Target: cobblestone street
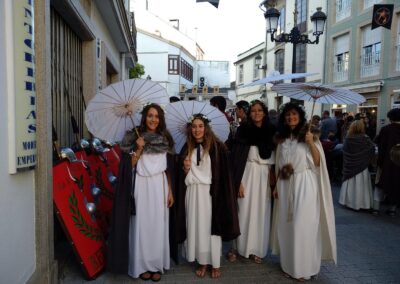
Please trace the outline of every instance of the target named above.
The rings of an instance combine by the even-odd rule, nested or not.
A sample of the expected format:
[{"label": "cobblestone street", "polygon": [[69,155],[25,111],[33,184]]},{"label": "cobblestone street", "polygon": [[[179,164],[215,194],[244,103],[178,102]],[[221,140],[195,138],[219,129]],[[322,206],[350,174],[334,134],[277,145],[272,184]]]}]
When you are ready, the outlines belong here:
[{"label": "cobblestone street", "polygon": [[[337,203],[340,187],[333,187],[335,207],[338,254],[338,266],[324,262],[318,277],[310,282],[317,283],[400,283],[400,216],[392,217],[387,216],[382,212],[378,217],[367,212],[358,212],[344,208]],[[298,281],[285,278],[279,266],[279,259],[269,255],[261,264],[256,264],[246,259],[239,259],[234,263],[228,263],[225,258],[221,261],[222,269],[222,277],[218,280],[212,280],[208,275],[203,279],[197,278],[194,273],[194,265],[184,262],[179,265],[174,265],[162,278],[162,283],[255,283],[294,283]],[[59,269],[60,283],[70,284],[81,283],[134,283],[143,281],[133,279],[127,276],[115,276],[108,273],[101,274],[97,279],[90,281],[85,280],[74,256],[71,255],[66,264]],[[224,254],[229,247],[229,244],[224,244]]]}]

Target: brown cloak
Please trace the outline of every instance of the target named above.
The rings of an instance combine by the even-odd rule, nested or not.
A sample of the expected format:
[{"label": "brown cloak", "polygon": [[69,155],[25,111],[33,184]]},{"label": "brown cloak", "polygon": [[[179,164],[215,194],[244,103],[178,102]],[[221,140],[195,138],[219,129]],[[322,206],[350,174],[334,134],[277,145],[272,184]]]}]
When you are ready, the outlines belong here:
[{"label": "brown cloak", "polygon": [[[227,149],[221,142],[217,142],[217,146],[212,146],[209,153],[211,161],[212,181],[210,188],[210,194],[212,197],[212,217],[211,234],[221,236],[223,241],[229,241],[237,238],[240,234],[237,210],[237,200],[233,188],[228,157]],[[181,151],[181,157],[178,169],[178,184],[176,198],[176,208],[177,218],[176,227],[177,241],[181,243],[186,240],[186,217],[185,202],[186,186],[184,182],[185,176],[183,169],[183,156],[187,149],[186,144]]]}]

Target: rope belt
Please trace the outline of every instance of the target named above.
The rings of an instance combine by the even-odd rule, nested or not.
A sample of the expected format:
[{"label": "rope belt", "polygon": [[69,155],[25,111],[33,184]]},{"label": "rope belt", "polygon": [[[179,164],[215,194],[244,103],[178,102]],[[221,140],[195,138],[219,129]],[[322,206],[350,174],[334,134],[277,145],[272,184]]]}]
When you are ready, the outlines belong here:
[{"label": "rope belt", "polygon": [[287,222],[291,222],[293,219],[293,212],[294,194],[294,187],[293,185],[294,175],[304,172],[309,169],[312,169],[309,167],[305,167],[305,168],[298,170],[296,169],[294,173],[290,176],[289,181],[288,203]]}]

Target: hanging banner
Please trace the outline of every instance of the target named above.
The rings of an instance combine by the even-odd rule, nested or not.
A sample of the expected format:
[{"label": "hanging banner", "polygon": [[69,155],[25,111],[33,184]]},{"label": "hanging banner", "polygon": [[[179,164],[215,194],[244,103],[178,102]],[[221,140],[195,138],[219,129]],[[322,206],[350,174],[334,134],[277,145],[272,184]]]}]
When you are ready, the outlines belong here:
[{"label": "hanging banner", "polygon": [[219,0],[196,0],[196,2],[209,2],[209,3],[217,8],[218,8],[219,2]]},{"label": "hanging banner", "polygon": [[9,161],[9,173],[16,173],[19,169],[31,168],[36,165],[36,103],[35,80],[35,63],[34,40],[34,0],[28,0],[24,1],[13,1],[10,8],[13,12],[9,14],[10,33],[8,38],[12,39],[8,47],[7,53],[9,66],[7,70],[11,73],[8,77],[7,82],[10,87],[8,88],[9,106],[9,112],[8,114],[9,122],[8,126],[10,154]]},{"label": "hanging banner", "polygon": [[373,10],[372,24],[371,29],[376,29],[374,28],[382,27],[386,28],[390,30],[393,16],[393,12],[394,6],[393,4],[375,4]]}]

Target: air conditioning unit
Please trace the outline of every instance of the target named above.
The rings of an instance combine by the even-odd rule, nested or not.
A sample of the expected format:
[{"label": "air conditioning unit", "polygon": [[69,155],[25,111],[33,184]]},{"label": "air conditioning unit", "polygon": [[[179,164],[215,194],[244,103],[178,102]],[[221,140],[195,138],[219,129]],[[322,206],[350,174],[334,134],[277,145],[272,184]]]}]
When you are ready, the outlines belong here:
[{"label": "air conditioning unit", "polygon": [[213,89],[213,94],[219,94],[219,86],[214,86]]},{"label": "air conditioning unit", "polygon": [[205,84],[202,88],[202,92],[203,94],[207,94],[208,92],[208,86],[206,85]]},{"label": "air conditioning unit", "polygon": [[192,88],[192,93],[196,93],[197,94],[198,93],[198,89],[197,85],[193,85]]},{"label": "air conditioning unit", "polygon": [[185,93],[186,89],[186,86],[183,84],[181,84],[180,87],[180,93]]},{"label": "air conditioning unit", "polygon": [[204,77],[200,77],[199,81],[200,79],[199,85],[202,89],[205,85],[205,78]]}]

